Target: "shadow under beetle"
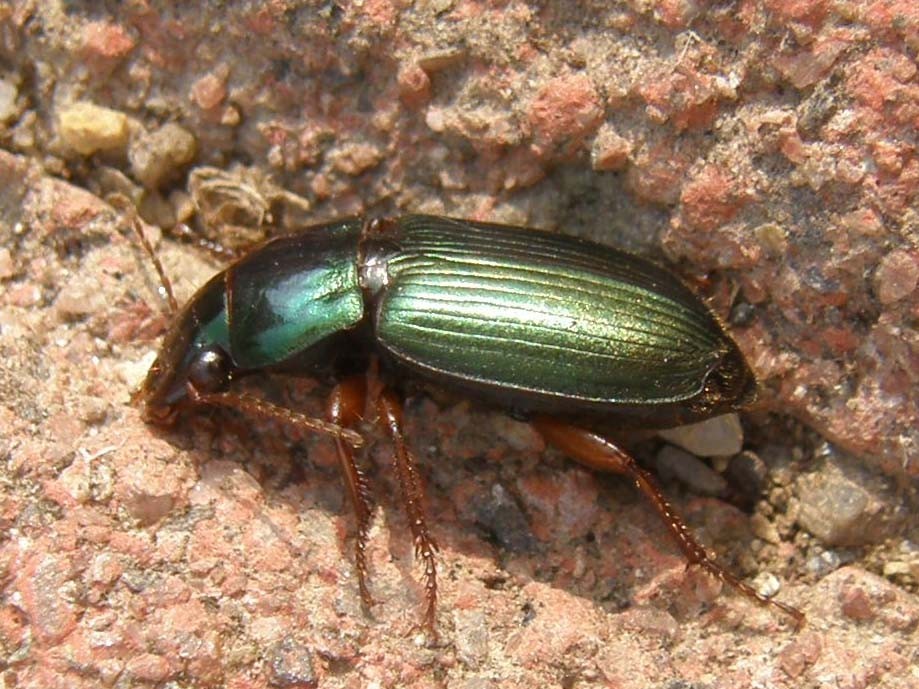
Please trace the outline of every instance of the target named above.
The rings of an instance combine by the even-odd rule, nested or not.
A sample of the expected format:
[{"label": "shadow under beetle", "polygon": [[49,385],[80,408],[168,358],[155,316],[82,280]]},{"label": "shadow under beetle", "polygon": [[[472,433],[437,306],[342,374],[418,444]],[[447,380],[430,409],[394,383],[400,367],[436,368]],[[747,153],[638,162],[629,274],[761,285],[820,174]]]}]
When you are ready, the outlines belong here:
[{"label": "shadow under beetle", "polygon": [[[244,255],[206,283],[176,315],[139,394],[147,422],[168,425],[187,408],[203,405],[224,406],[330,435],[334,439],[344,482],[358,522],[354,556],[362,604],[371,606],[365,552],[372,513],[367,482],[353,456],[364,440],[353,428],[361,418],[376,418],[391,440],[416,554],[423,564],[426,627],[433,632],[437,600],[436,547],[424,516],[421,479],[403,434],[401,404],[394,391],[406,377],[508,410],[529,420],[546,441],[586,467],[627,475],[658,511],[688,561],[758,602],[775,605],[800,624],[804,618],[799,610],[763,596],[716,563],[697,542],[664,497],[652,476],[616,445],[595,431],[611,421],[624,428],[666,428],[741,409],[755,398],[756,380],[738,347],[709,308],[674,275],[653,263],[602,245],[567,236],[523,228],[429,216],[406,216],[396,219],[344,219],[272,239]],[[324,419],[312,418],[229,389],[232,381],[249,373],[267,370],[325,376],[334,382]],[[137,223],[137,230],[176,308],[163,271]]]}]

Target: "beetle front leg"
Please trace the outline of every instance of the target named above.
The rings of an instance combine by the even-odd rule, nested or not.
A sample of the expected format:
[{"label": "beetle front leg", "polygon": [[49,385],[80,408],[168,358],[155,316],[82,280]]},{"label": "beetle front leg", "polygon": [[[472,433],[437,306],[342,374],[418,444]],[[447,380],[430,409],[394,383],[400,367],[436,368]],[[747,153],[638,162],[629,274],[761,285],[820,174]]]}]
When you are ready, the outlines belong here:
[{"label": "beetle front leg", "polygon": [[394,393],[384,388],[380,392],[375,401],[380,421],[393,442],[396,467],[404,498],[404,504],[413,538],[416,558],[420,559],[423,564],[426,606],[424,616],[424,625],[431,637],[436,637],[435,625],[437,586],[435,553],[437,546],[428,528],[424,511],[424,493],[416,464],[406,444],[402,427],[402,406]]},{"label": "beetle front leg", "polygon": [[356,448],[364,446],[364,439],[359,433],[323,419],[311,417],[245,393],[225,392],[201,392],[190,382],[185,385],[188,398],[193,404],[204,406],[216,406],[234,409],[246,415],[272,420],[293,427],[310,432],[326,434],[343,441]]},{"label": "beetle front leg", "polygon": [[[355,564],[362,606],[368,615],[374,602],[367,585],[368,573],[366,550],[372,516],[372,509],[369,486],[366,476],[356,465],[351,447],[339,437],[335,437],[336,450],[344,483],[354,509],[357,525],[357,534],[355,544]],[[334,424],[344,427],[351,427],[360,420],[365,406],[367,390],[365,376],[355,376],[336,385],[329,398],[326,409],[327,419]]]},{"label": "beetle front leg", "polygon": [[[247,248],[235,249],[198,235],[186,223],[178,223],[170,228],[165,229],[166,234],[186,244],[191,245],[209,254],[213,259],[227,263],[239,260],[246,254]],[[259,243],[255,242],[252,247]]]},{"label": "beetle front leg", "polygon": [[609,440],[591,432],[552,418],[540,416],[531,421],[533,425],[546,441],[576,461],[592,469],[625,475],[632,480],[663,520],[690,564],[699,566],[713,576],[761,604],[775,606],[795,620],[796,626],[800,627],[804,621],[804,614],[795,608],[766,597],[740,580],[715,561],[695,538],[664,496],[653,476],[637,464],[633,458]]}]

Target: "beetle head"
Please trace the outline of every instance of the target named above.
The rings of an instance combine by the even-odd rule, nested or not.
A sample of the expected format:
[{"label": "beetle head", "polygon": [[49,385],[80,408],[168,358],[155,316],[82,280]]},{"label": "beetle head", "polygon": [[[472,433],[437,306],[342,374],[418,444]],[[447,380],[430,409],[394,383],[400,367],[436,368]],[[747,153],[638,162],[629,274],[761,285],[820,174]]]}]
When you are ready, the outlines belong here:
[{"label": "beetle head", "polygon": [[182,409],[195,403],[194,393],[210,393],[222,391],[232,379],[235,369],[228,351],[226,317],[222,276],[218,275],[203,287],[176,316],[136,398],[143,408],[144,419],[151,424],[168,425],[173,423]]}]

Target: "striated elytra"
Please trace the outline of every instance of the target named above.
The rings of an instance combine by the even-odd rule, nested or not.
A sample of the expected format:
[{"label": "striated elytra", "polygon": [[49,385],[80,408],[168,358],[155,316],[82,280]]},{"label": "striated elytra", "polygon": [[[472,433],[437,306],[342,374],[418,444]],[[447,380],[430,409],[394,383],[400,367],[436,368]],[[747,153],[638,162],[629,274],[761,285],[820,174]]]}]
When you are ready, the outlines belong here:
[{"label": "striated elytra", "polygon": [[[402,432],[400,403],[396,394],[410,380],[497,406],[529,420],[545,439],[583,465],[628,476],[658,511],[688,560],[758,601],[771,603],[801,622],[804,616],[794,608],[768,600],[715,563],[691,535],[648,474],[629,455],[593,430],[605,427],[665,428],[744,408],[755,396],[756,380],[739,349],[712,311],[672,273],[650,262],[612,248],[563,235],[516,227],[414,214],[396,219],[347,219],[315,226],[269,241],[246,254],[203,286],[176,316],[140,393],[147,421],[170,424],[188,406],[219,405],[332,435],[358,526],[355,555],[362,602],[371,605],[364,554],[372,511],[368,484],[352,453],[364,440],[354,429],[362,418],[376,418],[391,440],[416,551],[423,563],[426,600],[425,623],[433,632],[437,586],[433,539],[426,524],[420,475]],[[266,370],[317,375],[333,383],[325,418],[317,420],[232,390],[231,382],[246,374]]]}]

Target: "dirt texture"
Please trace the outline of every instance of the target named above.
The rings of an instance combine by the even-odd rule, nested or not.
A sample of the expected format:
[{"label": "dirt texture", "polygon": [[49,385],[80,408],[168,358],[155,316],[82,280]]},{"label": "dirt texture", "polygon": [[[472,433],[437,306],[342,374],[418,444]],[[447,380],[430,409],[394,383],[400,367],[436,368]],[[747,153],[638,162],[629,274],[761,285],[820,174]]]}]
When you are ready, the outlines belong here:
[{"label": "dirt texture", "polygon": [[[333,2],[102,2],[16,0],[0,4],[0,687],[443,687],[688,688],[919,687],[919,521],[916,516],[919,469],[919,6],[912,0],[536,2],[454,0]],[[632,435],[625,440],[642,463],[657,468],[676,507],[701,539],[734,571],[808,615],[802,630],[686,566],[654,513],[624,481],[583,470],[546,446],[529,425],[473,404],[419,396],[406,403],[407,436],[423,470],[431,527],[440,547],[437,639],[418,629],[424,597],[388,444],[379,436],[366,457],[377,505],[368,554],[375,607],[362,613],[352,563],[355,526],[329,439],[225,413],[201,413],[166,432],[144,424],[132,399],[170,322],[155,272],[112,198],[129,199],[144,219],[181,303],[221,267],[221,260],[167,231],[185,221],[195,239],[238,250],[269,236],[344,215],[424,212],[541,227],[606,242],[669,264],[723,316],[762,382],[761,400],[743,416],[743,451],[700,461],[704,441]],[[258,375],[245,389],[306,414],[321,415],[328,388],[320,381]],[[740,443],[740,425],[720,428]]]}]

